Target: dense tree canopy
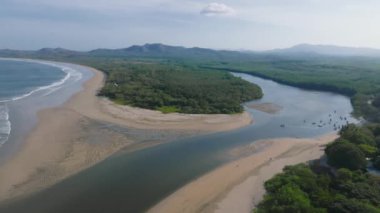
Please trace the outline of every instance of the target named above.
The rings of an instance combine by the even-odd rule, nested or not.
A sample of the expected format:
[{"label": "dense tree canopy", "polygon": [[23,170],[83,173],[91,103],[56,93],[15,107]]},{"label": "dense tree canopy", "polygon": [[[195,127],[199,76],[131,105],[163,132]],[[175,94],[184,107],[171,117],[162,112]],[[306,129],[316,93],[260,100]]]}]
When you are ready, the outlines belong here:
[{"label": "dense tree canopy", "polygon": [[110,98],[121,104],[126,104],[138,107],[159,110],[166,112],[201,113],[211,114],[224,113],[236,113],[244,111],[241,103],[262,97],[261,89],[257,86],[241,79],[233,76],[229,73],[203,70],[172,64],[146,63],[133,64],[135,63],[125,64],[121,67],[114,68],[105,67],[106,72],[108,76],[106,84],[100,92],[100,94]]},{"label": "dense tree canopy", "polygon": [[318,173],[314,171],[308,166],[303,164],[294,166],[288,166],[284,168],[283,173],[277,175],[265,183],[265,187],[268,193],[265,196],[263,201],[258,206],[255,212],[260,213],[265,213],[269,212],[282,213],[296,212],[303,213],[334,212],[369,213],[380,213],[380,179],[372,177],[359,171],[351,171],[347,169],[339,169],[336,176],[332,176],[327,173]]},{"label": "dense tree canopy", "polygon": [[354,170],[359,169],[365,168],[367,164],[366,160],[365,155],[356,145],[345,141],[337,141],[327,147],[326,152],[328,159],[329,164],[330,164],[335,167],[340,168],[346,168]]},{"label": "dense tree canopy", "polygon": [[[380,169],[380,161],[379,144],[373,143],[374,139],[380,135],[380,124],[370,124],[362,127],[353,125],[349,125],[343,128],[340,132],[341,137],[326,147],[326,153],[328,160],[329,167],[327,169],[320,169],[318,164],[309,166],[305,165],[289,166],[284,168],[283,173],[277,175],[265,183],[265,187],[267,191],[264,199],[258,206],[255,212],[305,212],[358,213],[380,213],[380,178],[364,172],[367,165],[366,157],[372,159],[374,167]],[[288,200],[284,199],[283,194],[283,190],[287,190],[290,194]],[[300,203],[291,208],[293,202]]]},{"label": "dense tree canopy", "polygon": [[344,94],[350,96],[356,115],[363,116],[368,120],[380,122],[380,63],[378,59],[362,58],[357,57],[343,58],[330,57],[326,58],[322,57],[313,57],[311,58],[299,56],[289,56],[287,57],[276,57],[259,60],[245,61],[241,62],[217,63],[208,64],[208,66],[218,70],[223,70],[248,73],[262,77],[272,79],[278,82],[308,89],[330,91]]},{"label": "dense tree canopy", "polygon": [[341,137],[353,143],[358,144],[365,144],[369,145],[374,146],[376,145],[375,138],[372,132],[368,129],[364,127],[359,127],[353,124],[350,124],[343,127],[340,132]]},{"label": "dense tree canopy", "polygon": [[149,44],[142,46],[133,46],[129,48],[125,48],[112,50],[108,49],[99,49],[87,52],[79,52],[62,49],[61,48],[53,49],[45,48],[38,51],[16,51],[8,50],[0,51],[0,55],[7,57],[33,58],[71,62],[92,66],[98,68],[104,68],[103,71],[109,71],[119,65],[125,66],[119,62],[132,61],[136,64],[154,61],[155,62],[173,62],[187,66],[208,68],[209,69],[240,72],[244,72],[271,79],[287,84],[308,89],[320,90],[336,92],[350,96],[353,104],[356,115],[363,116],[368,120],[380,122],[380,59],[371,57],[337,57],[329,55],[299,54],[253,53],[229,51],[221,51],[199,48],[190,48],[176,47],[159,44]]}]

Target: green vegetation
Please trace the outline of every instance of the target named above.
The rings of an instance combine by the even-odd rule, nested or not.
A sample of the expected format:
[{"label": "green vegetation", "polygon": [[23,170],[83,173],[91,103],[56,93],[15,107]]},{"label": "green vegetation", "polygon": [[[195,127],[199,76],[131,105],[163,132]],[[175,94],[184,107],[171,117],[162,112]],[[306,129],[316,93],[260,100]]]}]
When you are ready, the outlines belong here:
[{"label": "green vegetation", "polygon": [[304,57],[278,56],[256,59],[251,61],[220,63],[209,63],[204,67],[212,68],[218,70],[241,72],[256,75],[260,77],[272,79],[278,82],[307,89],[335,92],[350,96],[355,112],[356,116],[363,116],[368,120],[380,122],[380,60],[375,58],[349,57],[327,57],[322,56],[316,57]]},{"label": "green vegetation", "polygon": [[283,172],[265,183],[265,187],[268,193],[265,195],[264,200],[260,203],[255,211],[257,213],[268,213],[266,212],[281,213],[295,212],[304,213],[342,212],[363,213],[376,213],[380,212],[380,179],[364,173],[359,170],[353,171],[344,168],[336,170],[336,175],[332,175],[326,172],[321,172],[316,168],[310,167],[303,164],[293,166],[288,166],[284,168]]},{"label": "green vegetation", "polygon": [[255,212],[259,213],[264,212],[349,212],[355,213],[358,212],[380,212],[380,178],[366,173],[367,159],[373,162],[374,168],[379,168],[380,160],[380,153],[378,152],[380,145],[375,143],[375,138],[379,137],[380,133],[380,125],[372,124],[361,128],[351,124],[340,130],[340,138],[328,145],[325,151],[329,165],[312,164],[309,166],[302,164],[294,166],[285,167],[282,173],[276,176],[265,183],[265,187],[267,191],[264,199],[258,206]]},{"label": "green vegetation", "polygon": [[[329,145],[326,150],[328,156],[331,147],[337,144],[342,143],[353,145],[355,146],[355,152],[360,151],[365,157],[373,161],[380,157],[380,151],[379,153],[380,143],[376,143],[376,138],[380,138],[380,134],[379,127],[380,129],[380,124],[371,124],[361,127],[356,126],[351,123],[343,128],[340,132],[340,139]],[[351,157],[352,159],[353,155],[346,154]],[[361,162],[358,159],[356,163]],[[347,161],[351,161],[348,158]]]},{"label": "green vegetation", "polygon": [[256,86],[230,75],[227,71],[247,73],[282,83],[307,89],[336,92],[350,96],[355,115],[362,116],[372,123],[360,128],[350,124],[340,131],[341,137],[326,147],[327,165],[301,165],[286,167],[283,173],[276,176],[265,184],[268,193],[255,211],[262,212],[354,212],[364,213],[380,212],[380,180],[365,172],[368,161],[372,162],[373,167],[380,169],[380,123],[380,96],[380,59],[367,57],[339,57],[308,54],[245,53],[229,51],[219,51],[197,48],[172,47],[159,44],[153,44],[114,50],[101,49],[88,52],[78,52],[61,49],[42,49],[38,51],[18,51],[6,50],[0,51],[0,56],[34,58],[72,62],[92,66],[105,72],[107,77],[105,87],[100,91],[100,95],[104,95],[119,103],[159,110],[165,113],[175,112],[198,113],[232,113],[241,112],[242,108],[240,104],[245,101],[261,97],[261,90]]},{"label": "green vegetation", "polygon": [[[114,61],[126,61],[138,64],[140,66],[145,63],[155,63],[164,66],[168,66],[174,69],[182,69],[188,71],[205,71],[211,73],[212,70],[217,71],[228,71],[241,72],[256,75],[260,77],[272,79],[278,82],[307,89],[327,91],[335,92],[350,96],[354,109],[355,116],[363,116],[368,120],[376,122],[380,122],[380,60],[373,58],[351,57],[325,57],[321,56],[317,57],[283,56],[257,55],[251,55],[239,53],[228,52],[218,57],[205,54],[203,58],[178,56],[177,58],[172,57],[152,58],[150,57],[134,58],[127,60],[124,58],[112,58],[112,66],[114,66]],[[99,68],[93,61],[87,64]],[[106,72],[111,67],[103,67]],[[96,56],[101,60],[103,57]]]},{"label": "green vegetation", "polygon": [[190,113],[201,113],[212,114],[223,113],[230,114],[243,112],[241,103],[262,97],[262,92],[259,87],[234,76],[226,72],[217,72],[198,66],[201,61],[208,61],[228,59],[236,60],[238,58],[251,58],[247,54],[230,51],[220,51],[198,48],[188,48],[168,46],[160,44],[148,44],[143,46],[133,46],[128,48],[112,50],[106,49],[99,49],[87,52],[80,52],[57,48],[46,48],[36,51],[26,51],[0,50],[0,56],[11,57],[32,58],[76,63],[90,66],[103,71],[107,77],[104,88],[98,94],[108,97],[119,104],[126,104],[138,107],[159,110],[165,113],[175,112]]},{"label": "green vegetation", "polygon": [[[72,62],[92,66],[109,73],[116,67],[120,70],[127,64],[132,63],[136,65],[142,65],[148,63],[152,63],[180,68],[187,71],[200,70],[214,70],[243,72],[274,80],[286,84],[309,89],[337,92],[350,96],[356,116],[363,116],[369,121],[380,122],[380,58],[348,56],[344,57],[319,55],[315,54],[277,52],[255,53],[249,53],[230,51],[221,51],[199,48],[190,48],[176,47],[159,44],[148,44],[146,45],[113,50],[107,49],[99,49],[87,52],[78,52],[59,48],[53,49],[46,48],[36,51],[26,51],[0,50],[0,57],[15,57],[32,58]],[[223,106],[219,106],[217,110],[222,110]],[[175,107],[182,111],[181,107]],[[119,100],[122,104],[124,100]]]},{"label": "green vegetation", "polygon": [[337,168],[347,168],[352,170],[363,169],[366,167],[367,163],[366,159],[364,154],[359,147],[354,144],[345,141],[345,140],[341,140],[331,144],[326,148],[326,152],[328,159],[328,163],[333,166]]},{"label": "green vegetation", "polygon": [[179,109],[177,107],[171,106],[163,106],[156,109],[158,109],[158,110],[164,113],[172,113],[179,112]]},{"label": "green vegetation", "polygon": [[343,127],[340,132],[341,138],[345,139],[349,141],[358,145],[363,144],[374,146],[376,145],[374,133],[368,128],[364,127],[359,127],[353,124],[350,124]]},{"label": "green vegetation", "polygon": [[226,72],[218,72],[187,66],[179,65],[174,63],[151,61],[119,61],[119,63],[102,64],[100,67],[107,75],[106,83],[99,94],[108,97],[118,103],[125,104],[150,109],[159,110],[165,113],[177,112],[188,113],[202,113],[211,114],[224,113],[228,114],[241,112],[244,110],[240,103],[262,97],[261,89],[257,86],[234,76]]},{"label": "green vegetation", "polygon": [[[380,179],[363,172],[368,164],[366,158],[373,162],[373,167],[380,170],[380,125],[372,124],[365,127],[358,127],[354,125],[349,125],[340,132],[341,138],[328,146],[326,152],[328,163],[332,166],[328,172],[322,172],[305,165],[285,168],[283,173],[273,178],[266,183],[265,187],[268,193],[255,211],[260,212],[341,212],[363,213],[380,212]],[[322,57],[316,58],[291,58],[281,58],[253,61],[255,62],[209,64],[205,67],[221,70],[247,73],[274,80],[278,82],[307,89],[320,90],[336,92],[350,96],[355,115],[362,116],[369,122],[380,123],[380,59],[351,57],[347,58]]]}]

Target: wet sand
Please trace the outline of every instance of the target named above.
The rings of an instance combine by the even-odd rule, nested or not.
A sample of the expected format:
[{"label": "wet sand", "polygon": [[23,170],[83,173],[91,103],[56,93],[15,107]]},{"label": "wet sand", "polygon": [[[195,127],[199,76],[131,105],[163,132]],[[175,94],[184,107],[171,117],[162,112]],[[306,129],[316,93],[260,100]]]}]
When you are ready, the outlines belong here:
[{"label": "wet sand", "polygon": [[235,155],[241,153],[246,154],[249,149],[252,153],[251,155],[224,165],[213,171],[193,181],[175,192],[152,208],[149,212],[164,212],[168,213],[181,212],[251,212],[254,207],[262,198],[265,192],[263,187],[263,183],[277,173],[281,172],[282,168],[287,165],[291,165],[316,159],[323,155],[323,146],[339,137],[334,133],[315,138],[307,139],[285,138],[259,141],[253,144],[236,150],[232,150],[231,154]]},{"label": "wet sand", "polygon": [[38,123],[28,135],[25,143],[16,154],[0,167],[0,201],[31,193],[51,185],[99,162],[120,150],[133,150],[160,143],[166,140],[153,141],[142,145],[137,144],[137,140],[111,128],[105,128],[101,124],[112,123],[126,128],[130,127],[149,130],[165,130],[182,131],[184,136],[196,133],[202,133],[222,131],[238,128],[252,123],[251,116],[247,113],[236,115],[203,115],[165,114],[155,111],[116,105],[104,98],[100,98],[96,96],[98,90],[103,86],[104,76],[100,71],[87,67],[96,74],[84,84],[83,90],[76,94],[60,107],[46,109],[38,112]]},{"label": "wet sand", "polygon": [[253,103],[255,104],[251,104],[247,105],[247,107],[258,110],[262,112],[265,112],[271,114],[275,114],[277,113],[283,109],[284,108],[280,106],[272,103]]}]

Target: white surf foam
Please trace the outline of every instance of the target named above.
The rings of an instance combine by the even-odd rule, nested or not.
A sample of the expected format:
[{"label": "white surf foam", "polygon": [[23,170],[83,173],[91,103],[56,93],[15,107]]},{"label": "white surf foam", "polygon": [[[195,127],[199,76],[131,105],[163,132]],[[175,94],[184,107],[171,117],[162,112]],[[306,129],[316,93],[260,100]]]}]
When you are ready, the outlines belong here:
[{"label": "white surf foam", "polygon": [[0,98],[0,147],[7,142],[8,139],[11,132],[11,124],[9,120],[9,114],[6,102],[15,101],[25,98],[37,92],[46,90],[47,92],[42,95],[46,96],[55,92],[64,87],[64,84],[70,80],[70,82],[74,82],[78,81],[82,79],[82,73],[77,70],[63,65],[45,61],[25,59],[14,59],[0,58],[0,60],[20,61],[27,62],[37,63],[59,68],[66,73],[65,77],[59,80],[48,85],[39,87],[27,93],[10,99],[2,100]]},{"label": "white surf foam", "polygon": [[8,140],[11,130],[11,124],[9,120],[9,115],[7,106],[4,104],[0,104],[0,147]]},{"label": "white surf foam", "polygon": [[37,92],[45,90],[52,90],[47,92],[50,94],[60,89],[64,83],[66,83],[69,79],[74,81],[74,82],[78,81],[83,78],[82,77],[82,73],[76,70],[66,66],[53,63],[49,62],[36,60],[22,59],[8,59],[0,58],[0,60],[1,60],[22,61],[42,64],[54,67],[59,68],[64,72],[66,73],[65,77],[58,81],[52,83],[48,85],[39,87],[25,94],[11,98],[11,99],[0,100],[0,104],[1,103],[12,101],[16,101],[27,97]]}]

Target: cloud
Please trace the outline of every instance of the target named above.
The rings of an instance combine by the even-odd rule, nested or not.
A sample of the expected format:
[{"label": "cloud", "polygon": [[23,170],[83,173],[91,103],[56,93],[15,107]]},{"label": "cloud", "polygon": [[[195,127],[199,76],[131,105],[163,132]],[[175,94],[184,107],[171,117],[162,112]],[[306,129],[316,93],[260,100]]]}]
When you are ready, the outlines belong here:
[{"label": "cloud", "polygon": [[224,4],[220,3],[214,3],[216,2],[212,3],[211,3],[204,8],[200,13],[203,15],[209,16],[220,15],[232,15],[236,13],[236,11],[232,8]]}]

